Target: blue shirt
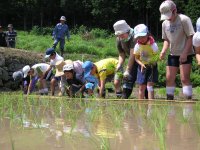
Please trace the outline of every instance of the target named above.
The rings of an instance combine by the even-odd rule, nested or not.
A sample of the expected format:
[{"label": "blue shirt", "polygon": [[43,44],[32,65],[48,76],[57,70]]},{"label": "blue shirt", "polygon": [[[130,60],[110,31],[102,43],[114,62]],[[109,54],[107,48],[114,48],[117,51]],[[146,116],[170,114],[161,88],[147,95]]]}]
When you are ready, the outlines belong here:
[{"label": "blue shirt", "polygon": [[65,39],[65,34],[69,40],[70,36],[70,35],[68,26],[65,24],[58,23],[55,27],[53,31],[53,35],[55,39],[56,38]]}]

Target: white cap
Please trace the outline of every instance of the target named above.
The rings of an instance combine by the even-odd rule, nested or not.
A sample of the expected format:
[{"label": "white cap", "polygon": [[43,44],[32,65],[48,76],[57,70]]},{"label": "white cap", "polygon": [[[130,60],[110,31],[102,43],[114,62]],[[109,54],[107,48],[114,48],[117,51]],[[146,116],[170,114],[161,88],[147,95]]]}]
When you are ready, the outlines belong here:
[{"label": "white cap", "polygon": [[25,66],[24,66],[22,70],[24,74],[24,78],[26,78],[28,74],[29,70],[30,72],[30,67],[31,66],[27,65]]},{"label": "white cap", "polygon": [[129,32],[130,28],[130,27],[126,22],[125,20],[120,20],[116,22],[113,26],[113,27],[115,31],[115,35],[119,35]]},{"label": "white cap", "polygon": [[140,24],[134,27],[134,38],[141,37],[142,36],[146,36],[148,33],[148,27],[147,26],[143,24]]},{"label": "white cap", "polygon": [[200,17],[199,17],[196,23],[196,28],[197,32],[200,32]]},{"label": "white cap", "polygon": [[193,36],[193,44],[195,47],[199,47],[200,45],[200,32],[196,32]]},{"label": "white cap", "polygon": [[73,64],[67,64],[63,66],[63,73],[65,71],[69,71],[74,69],[74,68]]},{"label": "white cap", "polygon": [[161,14],[161,19],[159,20],[165,20],[170,19],[172,15],[172,11],[176,9],[176,4],[171,0],[165,0],[160,6],[159,10]]},{"label": "white cap", "polygon": [[66,20],[65,16],[61,16],[60,20],[66,21]]}]

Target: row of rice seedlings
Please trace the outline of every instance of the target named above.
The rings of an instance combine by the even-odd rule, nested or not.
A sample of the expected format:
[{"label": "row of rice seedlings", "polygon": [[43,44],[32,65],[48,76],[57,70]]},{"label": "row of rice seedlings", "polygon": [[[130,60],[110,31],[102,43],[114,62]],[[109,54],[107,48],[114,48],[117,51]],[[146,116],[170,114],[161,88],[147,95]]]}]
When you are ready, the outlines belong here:
[{"label": "row of rice seedlings", "polygon": [[[164,106],[158,107],[154,107],[149,116],[148,115],[148,108],[149,107],[145,108],[146,106],[139,103],[129,103],[125,102],[120,104],[112,102],[90,101],[83,101],[80,99],[74,100],[69,100],[61,98],[62,99],[55,99],[49,100],[49,97],[43,98],[38,98],[34,96],[32,97],[24,98],[23,95],[12,95],[4,94],[1,98],[0,108],[1,112],[1,117],[9,117],[9,119],[14,121],[21,116],[23,122],[23,114],[26,114],[26,118],[32,118],[34,123],[38,123],[39,128],[42,120],[37,118],[46,117],[41,115],[45,115],[45,111],[49,110],[52,111],[54,118],[64,118],[65,122],[69,122],[72,126],[70,131],[71,135],[76,126],[78,120],[79,120],[82,113],[86,115],[88,122],[92,124],[102,118],[114,121],[113,122],[112,127],[116,132],[120,128],[124,118],[128,112],[132,111],[135,115],[140,114],[146,122],[150,122],[155,132],[159,139],[161,149],[166,149],[165,138],[166,123],[167,117],[168,109],[163,107]],[[197,114],[199,114],[198,107],[199,109],[199,103],[195,108],[196,117],[199,123],[199,119]],[[92,142],[97,143],[102,140],[97,139]],[[199,129],[199,126],[196,127]]]}]

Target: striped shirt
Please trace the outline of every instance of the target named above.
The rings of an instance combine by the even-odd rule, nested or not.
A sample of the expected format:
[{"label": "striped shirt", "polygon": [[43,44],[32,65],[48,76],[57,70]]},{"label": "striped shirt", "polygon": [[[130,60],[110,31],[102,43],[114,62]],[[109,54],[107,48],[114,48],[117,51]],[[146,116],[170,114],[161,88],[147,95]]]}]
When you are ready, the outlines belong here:
[{"label": "striped shirt", "polygon": [[15,39],[17,35],[17,32],[13,30],[14,31],[9,32],[11,31],[7,31],[6,33],[7,37],[7,40],[8,42],[13,41],[15,42]]}]

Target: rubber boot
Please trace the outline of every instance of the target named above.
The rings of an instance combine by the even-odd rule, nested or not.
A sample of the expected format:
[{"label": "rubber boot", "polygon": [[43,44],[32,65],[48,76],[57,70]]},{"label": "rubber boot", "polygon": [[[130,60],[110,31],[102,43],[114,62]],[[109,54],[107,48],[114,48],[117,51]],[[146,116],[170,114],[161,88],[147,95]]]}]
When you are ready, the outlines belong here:
[{"label": "rubber boot", "polygon": [[174,95],[171,95],[167,94],[167,100],[174,100]]},{"label": "rubber boot", "polygon": [[122,96],[122,92],[116,92],[116,96],[117,98],[121,98]]},{"label": "rubber boot", "polygon": [[132,92],[132,89],[123,88],[122,95],[122,99],[128,99],[130,96]]}]

